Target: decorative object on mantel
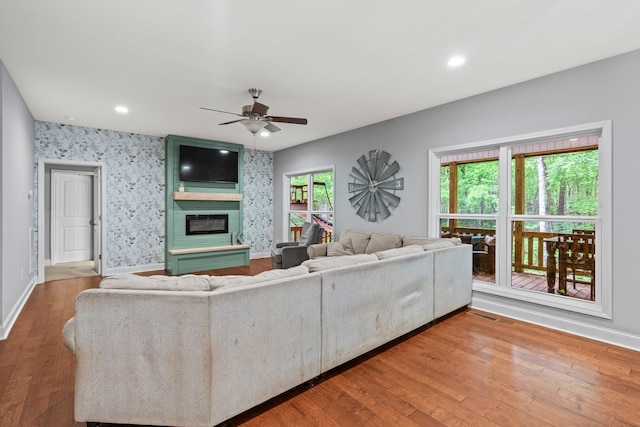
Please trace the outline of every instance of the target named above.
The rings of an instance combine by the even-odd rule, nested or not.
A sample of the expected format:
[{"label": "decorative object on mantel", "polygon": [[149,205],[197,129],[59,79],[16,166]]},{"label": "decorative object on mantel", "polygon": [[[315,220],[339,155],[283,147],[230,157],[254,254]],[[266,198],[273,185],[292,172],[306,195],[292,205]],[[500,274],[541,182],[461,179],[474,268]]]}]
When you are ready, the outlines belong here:
[{"label": "decorative object on mantel", "polygon": [[273,122],[307,125],[307,118],[298,118],[266,115],[269,107],[256,101],[262,92],[261,89],[251,88],[248,91],[255,101],[252,105],[243,105],[241,114],[220,110],[204,107],[200,107],[201,109],[235,115],[243,118],[218,124],[225,125],[240,122],[254,135],[262,129],[272,133],[282,130],[273,124]]},{"label": "decorative object on mantel", "polygon": [[385,151],[371,150],[368,154],[368,158],[363,154],[357,161],[356,167],[352,167],[350,175],[354,180],[348,183],[348,191],[354,195],[348,200],[359,216],[371,222],[382,221],[391,215],[390,208],[396,208],[399,204],[401,198],[394,193],[404,189],[404,178],[395,178],[400,168],[398,162],[389,163],[391,155]]}]

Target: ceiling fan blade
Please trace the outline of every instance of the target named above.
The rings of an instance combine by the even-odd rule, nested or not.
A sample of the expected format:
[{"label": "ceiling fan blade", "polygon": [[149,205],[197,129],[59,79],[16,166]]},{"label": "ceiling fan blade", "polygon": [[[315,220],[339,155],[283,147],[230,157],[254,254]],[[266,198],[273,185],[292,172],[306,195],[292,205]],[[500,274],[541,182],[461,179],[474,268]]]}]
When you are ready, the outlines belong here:
[{"label": "ceiling fan blade", "polygon": [[271,123],[267,123],[264,128],[266,130],[272,133],[277,132],[281,130],[280,128],[276,126]]},{"label": "ceiling fan blade", "polygon": [[235,120],[227,122],[221,123],[218,124],[220,125],[224,125],[240,122],[246,119],[241,119],[239,120]]},{"label": "ceiling fan blade", "polygon": [[269,108],[269,107],[265,105],[258,102],[254,102],[251,112],[251,113],[256,114],[262,116],[266,115]]},{"label": "ceiling fan blade", "polygon": [[211,111],[218,112],[235,115],[238,116],[243,117],[243,115],[231,112],[227,112],[227,111],[213,109],[205,107],[198,107],[201,109]]},{"label": "ceiling fan blade", "polygon": [[267,116],[266,119],[273,122],[289,123],[293,124],[297,124],[306,125],[308,122],[306,118],[294,118],[290,117],[272,116]]}]

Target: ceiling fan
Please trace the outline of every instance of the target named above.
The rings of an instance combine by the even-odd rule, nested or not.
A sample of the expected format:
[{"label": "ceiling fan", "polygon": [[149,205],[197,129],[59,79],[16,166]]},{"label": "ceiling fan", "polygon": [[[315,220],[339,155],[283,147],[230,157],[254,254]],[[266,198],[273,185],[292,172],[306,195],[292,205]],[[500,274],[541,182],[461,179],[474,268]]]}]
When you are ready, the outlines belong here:
[{"label": "ceiling fan", "polygon": [[262,92],[261,89],[250,88],[248,91],[254,100],[254,104],[243,106],[241,114],[204,107],[200,107],[201,109],[235,115],[241,117],[241,119],[221,123],[218,125],[225,125],[240,122],[254,135],[263,128],[267,131],[273,133],[282,130],[273,124],[273,122],[307,125],[307,118],[298,118],[277,116],[267,115],[269,107],[256,101]]}]

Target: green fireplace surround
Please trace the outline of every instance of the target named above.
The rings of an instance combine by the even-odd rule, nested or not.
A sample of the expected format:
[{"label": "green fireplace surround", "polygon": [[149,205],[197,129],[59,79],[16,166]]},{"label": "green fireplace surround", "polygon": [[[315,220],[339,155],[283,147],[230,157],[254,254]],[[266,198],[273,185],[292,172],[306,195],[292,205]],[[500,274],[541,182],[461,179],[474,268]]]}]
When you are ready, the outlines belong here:
[{"label": "green fireplace surround", "polygon": [[[243,228],[243,155],[244,147],[241,145],[180,136],[170,135],[166,137],[166,207],[165,216],[166,220],[165,241],[165,268],[174,275],[250,264],[250,246],[232,242],[234,234],[240,235]],[[182,145],[206,148],[223,149],[238,152],[238,183],[181,182],[179,174],[179,147]],[[187,215],[217,215],[228,216],[227,230],[213,234],[186,234]]]}]

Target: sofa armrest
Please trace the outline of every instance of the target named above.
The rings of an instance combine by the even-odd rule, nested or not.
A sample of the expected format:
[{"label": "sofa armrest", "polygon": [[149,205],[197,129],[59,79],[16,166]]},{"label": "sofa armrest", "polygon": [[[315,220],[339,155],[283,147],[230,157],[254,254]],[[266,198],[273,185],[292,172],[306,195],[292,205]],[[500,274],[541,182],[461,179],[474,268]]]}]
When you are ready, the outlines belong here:
[{"label": "sofa armrest", "polygon": [[297,266],[309,258],[307,251],[308,246],[286,246],[282,248],[282,268],[285,269]]},{"label": "sofa armrest", "polygon": [[75,317],[73,317],[67,321],[64,326],[62,332],[65,346],[75,355]]},{"label": "sofa armrest", "polygon": [[317,244],[311,245],[307,247],[307,253],[309,257],[309,259],[312,259],[323,256],[327,256],[327,251],[328,245],[327,243],[323,243],[321,244]]},{"label": "sofa armrest", "polygon": [[299,246],[299,242],[279,242],[281,243],[277,243],[275,247],[278,248],[280,248],[292,246]]}]

